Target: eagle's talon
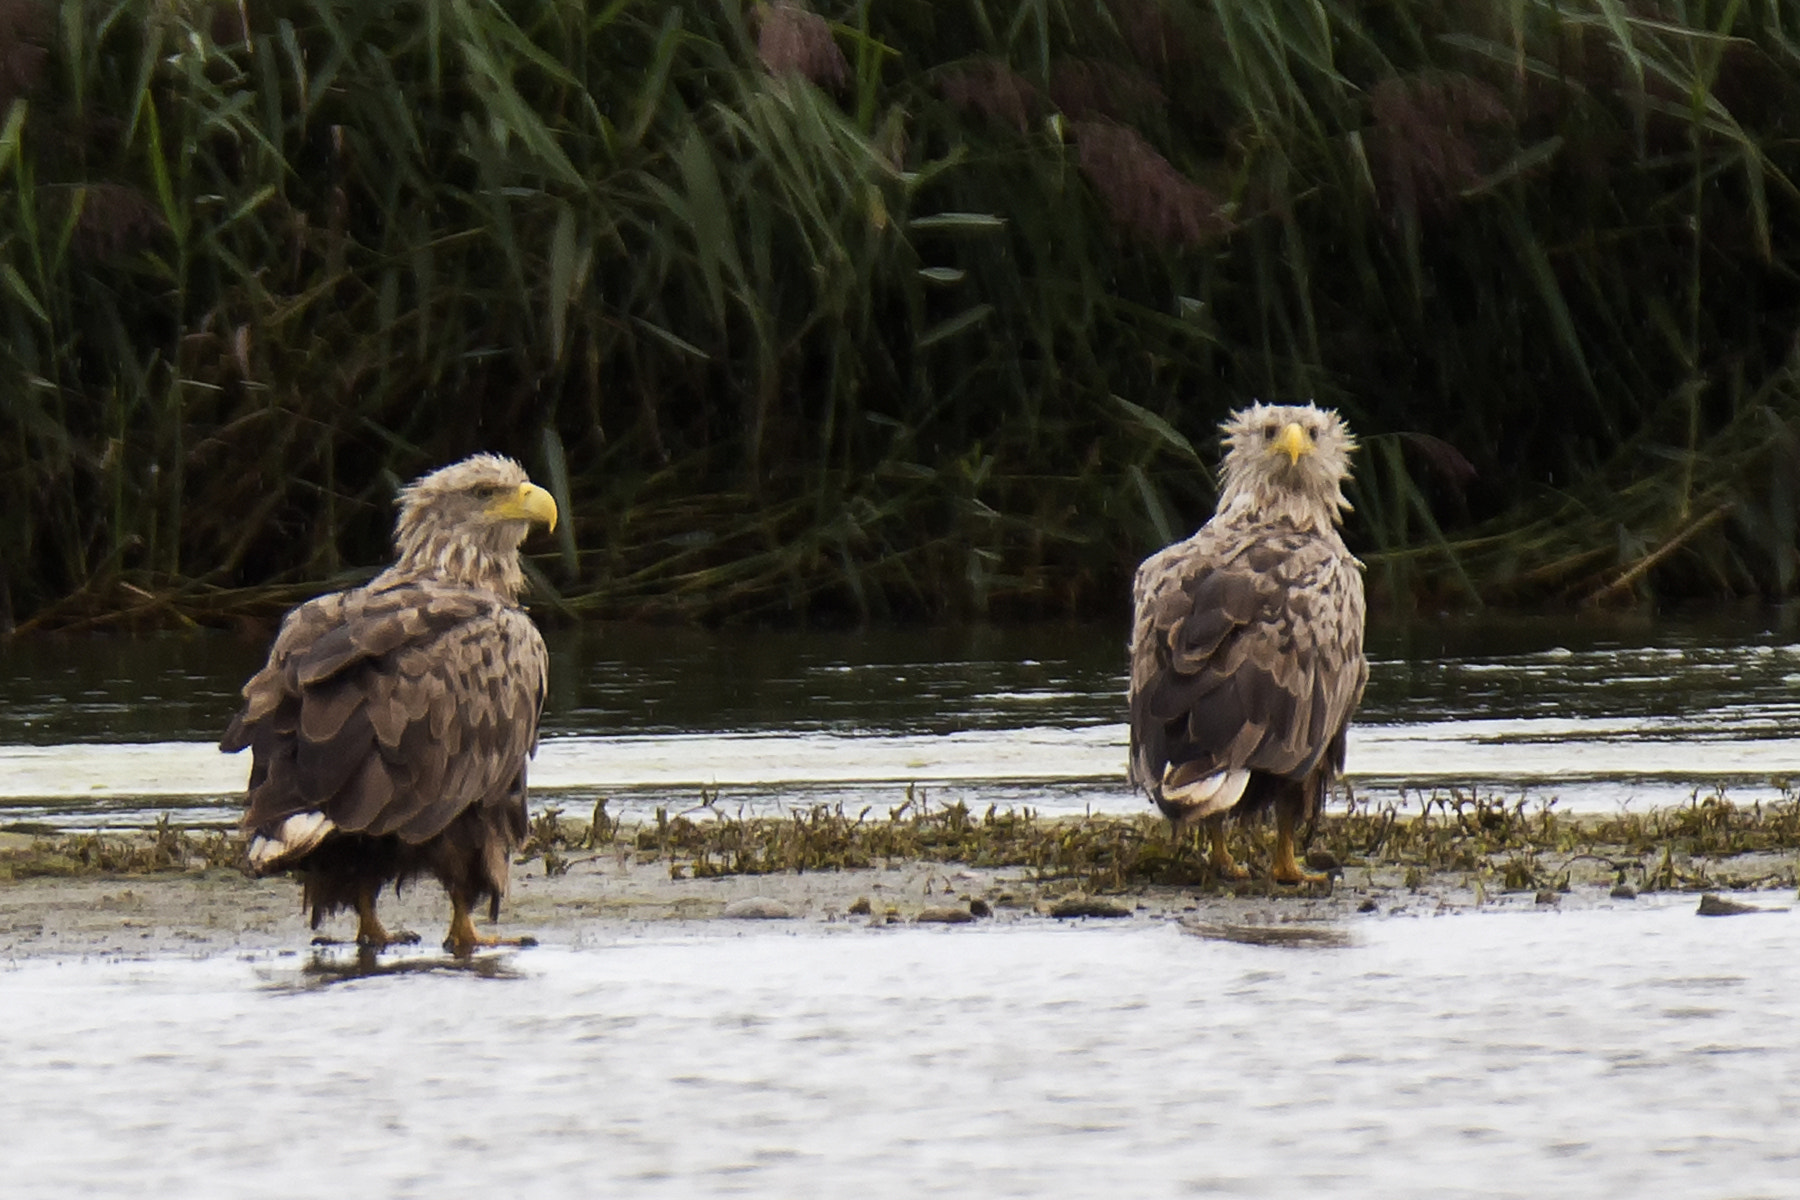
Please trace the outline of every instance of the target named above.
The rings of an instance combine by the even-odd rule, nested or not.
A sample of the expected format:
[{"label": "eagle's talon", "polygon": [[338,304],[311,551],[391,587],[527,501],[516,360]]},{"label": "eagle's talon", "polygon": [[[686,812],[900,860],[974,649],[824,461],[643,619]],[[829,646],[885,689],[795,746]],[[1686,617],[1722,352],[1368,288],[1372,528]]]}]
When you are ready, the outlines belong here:
[{"label": "eagle's talon", "polygon": [[1249,869],[1236,862],[1229,851],[1223,817],[1215,817],[1209,821],[1209,866],[1223,880],[1230,883],[1241,882],[1248,879],[1251,873]]},{"label": "eagle's talon", "polygon": [[451,935],[444,938],[443,947],[444,951],[457,958],[470,958],[476,949],[489,949],[502,947],[517,948],[530,948],[538,945],[537,939],[531,936],[503,937],[487,935],[476,935],[467,941],[460,941]]},{"label": "eagle's talon", "polygon": [[397,946],[418,944],[421,940],[419,933],[409,930],[401,930],[393,932],[379,931],[375,933],[359,933],[355,940],[358,947],[379,951]]},{"label": "eagle's talon", "polygon": [[513,947],[518,949],[537,945],[536,938],[528,936],[504,937],[477,933],[467,903],[453,896],[452,901],[452,920],[443,944],[445,951],[458,958],[469,958],[477,948]]}]

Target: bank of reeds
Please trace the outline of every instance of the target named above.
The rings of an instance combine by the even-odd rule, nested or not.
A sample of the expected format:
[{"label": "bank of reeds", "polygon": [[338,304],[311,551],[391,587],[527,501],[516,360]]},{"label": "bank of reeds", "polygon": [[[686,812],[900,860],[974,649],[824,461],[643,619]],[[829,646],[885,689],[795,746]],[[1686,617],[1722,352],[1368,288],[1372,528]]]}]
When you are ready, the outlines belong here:
[{"label": "bank of reeds", "polygon": [[1136,557],[1199,522],[1211,506],[1212,427],[1243,400],[1313,397],[1344,409],[1364,439],[1351,532],[1387,602],[1625,602],[1658,595],[1790,595],[1796,590],[1796,179],[1800,4],[1615,0],[1355,4],[1241,0],[902,4],[500,0],[279,0],[251,5],[195,0],[0,1],[0,623],[225,621],[381,560],[395,483],[478,447],[513,452],[556,492],[569,518],[535,566],[544,603],[561,614],[760,618],[1004,615],[1117,607]]}]

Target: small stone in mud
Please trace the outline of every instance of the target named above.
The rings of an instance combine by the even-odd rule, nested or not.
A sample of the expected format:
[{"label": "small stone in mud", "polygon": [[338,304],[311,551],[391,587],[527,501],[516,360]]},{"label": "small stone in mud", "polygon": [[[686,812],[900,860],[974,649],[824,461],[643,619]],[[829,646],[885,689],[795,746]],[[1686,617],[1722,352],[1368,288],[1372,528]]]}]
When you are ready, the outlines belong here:
[{"label": "small stone in mud", "polygon": [[1048,912],[1055,918],[1093,917],[1098,918],[1119,918],[1131,916],[1130,910],[1116,903],[1091,897],[1073,896],[1057,901]]},{"label": "small stone in mud", "polygon": [[921,910],[914,919],[919,923],[936,923],[953,924],[974,922],[975,918],[971,912],[963,908],[954,906],[932,906]]},{"label": "small stone in mud", "polygon": [[746,897],[731,902],[725,906],[720,915],[725,918],[734,919],[791,919],[794,915],[787,905],[779,900],[768,897]]},{"label": "small stone in mud", "polygon": [[1546,888],[1538,891],[1535,896],[1535,903],[1539,905],[1557,905],[1561,898],[1555,890]]},{"label": "small stone in mud", "polygon": [[1757,906],[1746,904],[1723,897],[1715,893],[1704,893],[1696,910],[1697,915],[1710,916],[1735,915],[1765,911]]},{"label": "small stone in mud", "polygon": [[847,908],[847,913],[851,915],[869,915],[872,911],[872,906],[868,896],[860,896]]},{"label": "small stone in mud", "polygon": [[1612,898],[1630,900],[1638,898],[1638,891],[1629,884],[1620,883],[1611,889],[1609,894]]},{"label": "small stone in mud", "polygon": [[992,908],[985,899],[975,898],[969,901],[969,911],[974,918],[987,918],[992,916]]},{"label": "small stone in mud", "polygon": [[1356,912],[1363,913],[1378,912],[1378,904],[1376,900],[1372,898],[1365,898],[1358,907]]},{"label": "small stone in mud", "polygon": [[1315,849],[1308,852],[1305,857],[1305,864],[1314,870],[1336,875],[1342,875],[1342,863],[1336,855],[1326,850],[1320,849]]}]

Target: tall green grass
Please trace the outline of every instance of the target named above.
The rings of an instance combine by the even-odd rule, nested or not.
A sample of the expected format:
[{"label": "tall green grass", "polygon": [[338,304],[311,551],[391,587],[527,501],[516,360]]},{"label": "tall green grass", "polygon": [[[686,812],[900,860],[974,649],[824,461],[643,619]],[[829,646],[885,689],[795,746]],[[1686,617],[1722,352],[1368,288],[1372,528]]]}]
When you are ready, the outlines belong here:
[{"label": "tall green grass", "polygon": [[0,3],[0,621],[209,620],[286,599],[380,561],[396,482],[479,447],[513,452],[556,490],[572,520],[534,565],[546,602],[564,613],[738,619],[1017,615],[1117,608],[1135,559],[1208,514],[1216,421],[1247,399],[1315,398],[1343,409],[1363,438],[1351,531],[1385,603],[1624,602],[1657,596],[1792,595],[1796,580],[1796,190],[1800,4],[1594,1],[1360,5],[1275,0],[772,4],[546,0]]}]

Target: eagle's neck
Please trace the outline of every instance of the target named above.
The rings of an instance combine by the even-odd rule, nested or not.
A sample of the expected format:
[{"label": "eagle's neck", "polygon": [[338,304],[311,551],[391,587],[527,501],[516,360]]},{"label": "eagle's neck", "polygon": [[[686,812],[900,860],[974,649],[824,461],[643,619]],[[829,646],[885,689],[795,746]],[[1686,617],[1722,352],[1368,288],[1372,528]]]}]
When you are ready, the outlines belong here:
[{"label": "eagle's neck", "polygon": [[405,579],[429,578],[494,592],[512,600],[523,592],[526,583],[519,563],[519,547],[527,528],[521,521],[454,529],[432,519],[430,513],[404,514],[396,529],[398,558],[376,583]]},{"label": "eagle's neck", "polygon": [[1333,531],[1341,519],[1342,492],[1337,496],[1338,504],[1333,504],[1321,498],[1289,488],[1273,487],[1256,487],[1230,479],[1220,499],[1215,520],[1229,526],[1290,524],[1298,529],[1318,533]]}]

